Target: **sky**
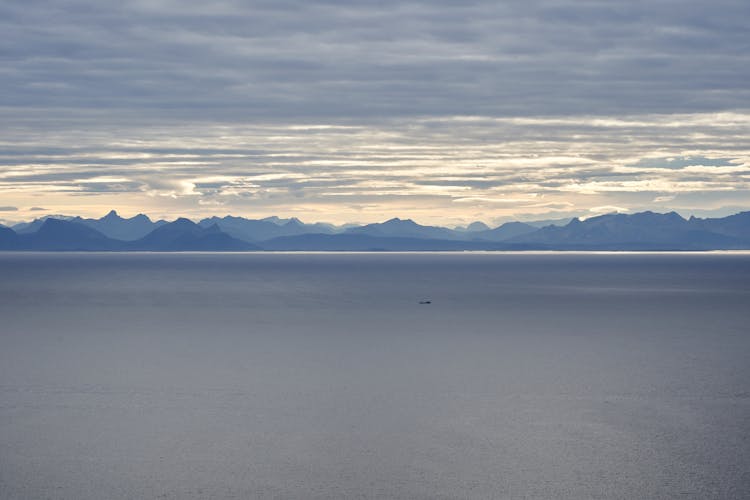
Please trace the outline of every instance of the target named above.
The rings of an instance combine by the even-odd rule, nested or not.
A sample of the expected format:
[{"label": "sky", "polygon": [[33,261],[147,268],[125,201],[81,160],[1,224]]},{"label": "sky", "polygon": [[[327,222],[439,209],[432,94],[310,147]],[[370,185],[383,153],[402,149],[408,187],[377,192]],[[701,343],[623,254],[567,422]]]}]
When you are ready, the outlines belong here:
[{"label": "sky", "polygon": [[750,209],[750,4],[747,0],[656,0],[392,1],[388,0],[272,1],[123,0],[73,1],[4,0],[0,5],[0,224],[53,214],[99,217],[114,208],[127,217],[141,212],[157,218],[221,215],[297,217],[307,222],[374,222],[400,216],[428,224],[457,225],[479,220],[490,223],[649,210],[716,217]]}]

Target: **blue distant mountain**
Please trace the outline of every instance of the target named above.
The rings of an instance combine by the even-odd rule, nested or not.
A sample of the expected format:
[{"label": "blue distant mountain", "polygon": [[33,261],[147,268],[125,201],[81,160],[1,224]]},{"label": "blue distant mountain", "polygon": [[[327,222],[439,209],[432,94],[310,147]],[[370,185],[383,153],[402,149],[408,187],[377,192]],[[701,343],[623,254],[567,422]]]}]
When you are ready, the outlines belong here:
[{"label": "blue distant mountain", "polygon": [[19,237],[17,233],[10,228],[1,225],[0,230],[0,250],[14,250],[18,249],[19,245],[18,241]]},{"label": "blue distant mountain", "polygon": [[313,224],[305,224],[295,218],[287,219],[280,219],[276,216],[263,219],[247,219],[242,217],[226,216],[221,218],[217,217],[203,219],[198,224],[203,227],[209,227],[215,224],[223,231],[235,238],[250,242],[257,242],[281,236],[287,236],[314,233],[330,234],[336,231],[336,227],[332,225],[319,223]]},{"label": "blue distant mountain", "polygon": [[167,223],[166,221],[161,220],[154,222],[146,215],[140,214],[130,218],[124,218],[118,215],[116,211],[112,210],[106,215],[99,219],[85,219],[78,217],[70,220],[73,222],[79,222],[100,232],[110,238],[126,241],[132,241],[143,237],[155,229]]},{"label": "blue distant mountain", "polygon": [[493,229],[487,229],[482,231],[478,231],[471,234],[471,238],[492,241],[506,241],[512,238],[531,233],[538,229],[526,223],[518,222],[509,222]]},{"label": "blue distant mountain", "polygon": [[661,214],[648,211],[631,215],[625,214],[609,214],[590,218],[583,221],[576,218],[564,226],[548,226],[527,234],[512,238],[507,242],[559,249],[666,250],[695,250],[747,248],[750,225],[735,224],[732,234],[724,234],[708,229],[712,226],[711,222],[685,219],[675,212]]},{"label": "blue distant mountain", "polygon": [[207,228],[216,225],[223,231],[235,238],[247,241],[257,241],[272,238],[279,235],[279,226],[271,221],[246,219],[241,217],[228,216],[221,218],[217,217],[213,217],[201,220],[198,224],[202,227]]},{"label": "blue distant mountain", "polygon": [[475,221],[464,227],[462,226],[457,227],[453,230],[460,232],[474,232],[483,231],[492,229],[484,223],[480,221]]},{"label": "blue distant mountain", "polygon": [[48,218],[43,221],[36,232],[18,234],[7,228],[0,229],[0,249],[5,250],[72,251],[237,251],[258,250],[256,245],[234,238],[223,232],[215,225],[205,229],[186,219],[179,219],[171,223],[164,223],[142,238],[134,241],[126,241],[110,238],[78,220],[63,220]]},{"label": "blue distant mountain", "polygon": [[[473,228],[451,229],[435,226],[422,226],[409,219],[392,219],[385,222],[344,228],[325,224],[305,224],[296,219],[248,219],[232,216],[204,219],[198,224],[184,218],[169,222],[152,222],[144,215],[124,220],[113,211],[101,219],[45,218],[11,228],[0,227],[0,250],[87,251],[231,251],[265,250],[318,251],[434,251],[487,250],[683,250],[750,249],[750,211],[722,218],[702,219],[692,217],[686,220],[675,212],[665,213],[608,214],[582,220],[575,218],[564,226],[550,225],[540,228],[524,223],[512,222],[490,229],[474,223]],[[149,227],[153,228],[137,239],[130,239]]]},{"label": "blue distant mountain", "polygon": [[574,218],[570,217],[565,218],[551,219],[538,220],[528,221],[524,221],[524,223],[537,228],[545,227],[550,225],[557,226],[564,226],[568,224]]},{"label": "blue distant mountain", "polygon": [[17,223],[11,227],[18,235],[34,233],[39,230],[47,219],[66,220],[70,220],[75,218],[71,216],[59,215],[49,215],[37,218],[32,221]]},{"label": "blue distant mountain", "polygon": [[429,239],[441,239],[445,240],[456,239],[464,239],[466,234],[446,228],[433,226],[422,226],[410,219],[404,219],[394,218],[382,223],[375,223],[347,229],[344,233],[355,235],[364,235],[378,237],[399,237]]},{"label": "blue distant mountain", "polygon": [[689,220],[691,227],[735,238],[746,243],[750,242],[750,211],[729,216],[722,218],[702,219],[691,217]]},{"label": "blue distant mountain", "polygon": [[77,222],[49,218],[44,221],[36,232],[18,235],[19,248],[30,250],[51,251],[106,251],[121,250],[122,242],[111,239],[96,230]]},{"label": "blue distant mountain", "polygon": [[238,251],[256,250],[260,248],[251,243],[235,238],[224,232],[215,224],[208,227],[203,227],[185,218],[180,218],[173,222],[165,224],[155,229],[147,235],[140,239],[129,243],[126,247],[131,250],[164,251]]},{"label": "blue distant mountain", "polygon": [[41,217],[27,223],[20,223],[13,226],[13,230],[19,234],[29,234],[37,232],[48,219],[64,220],[81,224],[96,230],[109,238],[127,241],[135,240],[144,236],[167,222],[162,220],[154,222],[146,215],[140,214],[128,219],[120,217],[114,209],[100,219],[93,219],[60,215],[52,215]]}]

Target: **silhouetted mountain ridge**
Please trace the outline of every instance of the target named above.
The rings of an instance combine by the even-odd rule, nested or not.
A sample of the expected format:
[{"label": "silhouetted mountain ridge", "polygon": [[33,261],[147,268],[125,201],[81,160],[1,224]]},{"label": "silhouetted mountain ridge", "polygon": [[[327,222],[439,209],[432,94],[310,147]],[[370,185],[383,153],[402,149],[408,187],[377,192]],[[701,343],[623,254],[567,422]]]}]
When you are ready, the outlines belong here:
[{"label": "silhouetted mountain ridge", "polygon": [[121,242],[109,238],[98,231],[78,222],[47,218],[36,232],[19,236],[19,240],[22,246],[32,250],[57,251],[105,251],[120,250]]},{"label": "silhouetted mountain ridge", "polygon": [[119,216],[115,210],[111,211],[100,219],[89,219],[76,216],[54,215],[43,216],[32,221],[16,224],[12,228],[18,234],[30,234],[38,231],[47,219],[65,220],[82,224],[96,230],[109,238],[127,241],[135,240],[144,236],[158,227],[168,222],[161,220],[154,222],[147,216],[142,214],[126,219]]},{"label": "silhouetted mountain ridge", "polygon": [[[437,226],[423,226],[410,219],[393,218],[384,222],[357,226],[336,226],[322,223],[306,224],[298,219],[280,219],[276,217],[261,219],[249,219],[231,216],[206,218],[197,223],[183,217],[171,222],[153,222],[142,213],[126,220],[113,211],[100,219],[64,218],[46,217],[10,228],[0,227],[0,250],[88,251],[208,251],[287,250],[413,251],[502,250],[683,250],[750,249],[750,211],[721,218],[684,218],[675,212],[664,213],[644,212],[632,214],[612,213],[584,219],[574,218],[565,226],[550,225],[540,228],[521,222],[509,222],[492,229],[484,229],[484,224],[474,223],[466,228],[451,229]],[[146,227],[153,227],[148,233],[136,239],[125,241]],[[126,237],[112,238],[112,234],[119,234]],[[100,231],[95,227],[102,227],[108,232]]]},{"label": "silhouetted mountain ridge", "polygon": [[375,223],[347,229],[344,233],[351,234],[356,234],[380,237],[405,237],[425,239],[464,239],[463,233],[441,227],[433,226],[422,226],[410,219],[393,218],[382,223]]},{"label": "silhouetted mountain ridge", "polygon": [[521,222],[508,222],[496,228],[479,231],[472,233],[471,236],[474,239],[479,239],[493,241],[505,241],[515,237],[531,233],[537,230],[537,228]]},{"label": "silhouetted mountain ridge", "polygon": [[127,241],[133,241],[145,236],[155,229],[167,223],[166,221],[162,220],[154,222],[147,216],[143,214],[138,214],[135,216],[127,219],[119,216],[115,210],[111,210],[108,214],[99,219],[85,219],[78,217],[71,220],[82,223],[100,232],[110,238]]},{"label": "silhouetted mountain ridge", "polygon": [[258,247],[248,242],[237,239],[222,231],[216,223],[204,228],[186,218],[179,218],[173,222],[160,226],[142,238],[129,244],[130,248],[134,250],[163,251],[234,251],[257,250]]},{"label": "silhouetted mountain ridge", "polygon": [[14,250],[18,249],[18,244],[19,235],[10,228],[4,226],[0,226],[0,250]]},{"label": "silhouetted mountain ridge", "polygon": [[276,217],[261,219],[248,219],[229,215],[224,217],[212,217],[201,220],[198,224],[204,228],[214,224],[218,225],[220,229],[235,238],[250,242],[258,242],[276,237],[310,233],[332,233],[336,231],[336,226],[321,223],[311,224],[304,224],[298,219],[280,219]]},{"label": "silhouetted mountain ridge", "polygon": [[[669,249],[692,250],[715,249],[747,248],[750,241],[750,224],[739,223],[727,225],[727,230],[723,233],[707,230],[707,226],[721,223],[696,219],[686,220],[675,212],[663,214],[648,211],[630,215],[617,213],[603,215],[582,220],[575,218],[565,226],[546,226],[534,232],[512,238],[507,241],[512,243],[535,244],[562,249],[574,248],[587,249]],[[720,221],[723,219],[714,219],[709,221]]]}]

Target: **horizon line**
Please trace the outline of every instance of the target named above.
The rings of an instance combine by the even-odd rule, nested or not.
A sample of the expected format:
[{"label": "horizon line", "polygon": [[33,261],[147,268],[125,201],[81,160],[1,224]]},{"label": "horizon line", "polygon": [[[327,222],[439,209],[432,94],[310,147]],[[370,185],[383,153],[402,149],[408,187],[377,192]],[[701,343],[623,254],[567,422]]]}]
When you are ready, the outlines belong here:
[{"label": "horizon line", "polygon": [[93,220],[100,220],[112,214],[123,219],[132,219],[139,216],[144,216],[153,222],[163,221],[168,223],[183,219],[196,223],[209,219],[216,218],[220,219],[228,217],[241,218],[246,220],[269,221],[275,219],[286,222],[297,221],[305,225],[323,224],[343,229],[347,226],[363,226],[375,224],[382,224],[392,221],[412,222],[420,226],[453,229],[467,228],[471,224],[480,223],[490,228],[495,228],[510,223],[524,223],[528,224],[544,222],[561,221],[577,219],[581,221],[608,215],[635,215],[645,213],[650,213],[664,215],[675,213],[686,221],[692,218],[701,219],[718,219],[750,211],[750,209],[737,211],[724,216],[700,217],[691,214],[687,216],[678,209],[673,209],[662,212],[648,209],[637,211],[614,211],[591,214],[563,216],[557,217],[553,214],[536,218],[511,219],[494,225],[478,219],[462,225],[447,225],[423,224],[412,218],[399,216],[373,222],[347,222],[339,224],[325,221],[306,222],[295,216],[286,217],[275,215],[257,218],[245,215],[236,215],[229,213],[222,215],[207,215],[196,218],[183,215],[176,216],[172,219],[150,215],[143,212],[139,212],[130,216],[124,216],[116,209],[111,209],[99,218],[59,213],[43,215],[32,219],[0,222],[0,225],[11,228],[16,225],[33,223],[38,220],[54,219],[65,220],[78,218]]}]

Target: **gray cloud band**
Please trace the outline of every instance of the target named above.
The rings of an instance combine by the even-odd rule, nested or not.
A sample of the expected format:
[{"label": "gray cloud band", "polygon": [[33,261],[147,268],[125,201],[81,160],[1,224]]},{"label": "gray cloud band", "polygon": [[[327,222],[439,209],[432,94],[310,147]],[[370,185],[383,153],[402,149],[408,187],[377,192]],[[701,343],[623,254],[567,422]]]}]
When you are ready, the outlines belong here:
[{"label": "gray cloud band", "polygon": [[82,109],[136,111],[139,116],[228,121],[311,118],[316,120],[357,119],[391,116],[489,115],[494,116],[696,112],[737,109],[750,103],[750,53],[747,49],[746,27],[750,12],[746,1],[631,1],[626,3],[557,1],[394,2],[370,1],[348,2],[222,2],[219,7],[201,2],[50,2],[4,2],[0,9],[3,56],[1,104],[19,113],[28,106],[63,113]]}]

